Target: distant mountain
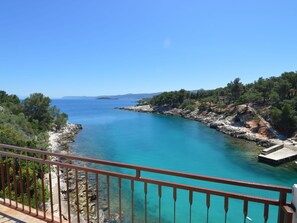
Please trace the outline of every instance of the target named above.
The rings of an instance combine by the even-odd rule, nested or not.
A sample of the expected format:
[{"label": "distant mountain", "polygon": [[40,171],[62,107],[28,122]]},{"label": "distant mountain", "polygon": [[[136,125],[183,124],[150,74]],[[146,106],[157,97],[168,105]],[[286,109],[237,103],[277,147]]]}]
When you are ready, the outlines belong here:
[{"label": "distant mountain", "polygon": [[157,95],[161,94],[161,92],[157,92],[159,93],[146,93],[132,94],[132,93],[120,95],[110,95],[92,96],[65,96],[61,98],[64,99],[81,99],[92,100],[100,98],[105,98],[114,99],[112,98],[121,99],[137,99],[150,98]]}]

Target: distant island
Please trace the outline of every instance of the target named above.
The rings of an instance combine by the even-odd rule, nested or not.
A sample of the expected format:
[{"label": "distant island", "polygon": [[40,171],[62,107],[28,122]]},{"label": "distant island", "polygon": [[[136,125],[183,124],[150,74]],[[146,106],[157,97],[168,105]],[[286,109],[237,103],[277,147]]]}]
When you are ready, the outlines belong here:
[{"label": "distant island", "polygon": [[146,98],[150,98],[155,96],[161,94],[161,92],[156,92],[158,93],[140,93],[132,94],[132,93],[120,95],[110,95],[92,96],[65,96],[61,98],[63,99],[80,100],[84,99],[85,100],[97,100],[95,99],[104,100],[111,100],[108,98],[127,99],[134,99],[138,100]]},{"label": "distant island", "polygon": [[110,97],[99,97],[95,99],[99,100],[118,100],[118,98]]}]

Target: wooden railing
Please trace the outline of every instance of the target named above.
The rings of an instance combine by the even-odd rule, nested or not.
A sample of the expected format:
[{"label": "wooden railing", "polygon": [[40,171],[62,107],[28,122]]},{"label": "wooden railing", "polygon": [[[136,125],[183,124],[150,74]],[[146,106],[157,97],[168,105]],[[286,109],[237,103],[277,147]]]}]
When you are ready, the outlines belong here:
[{"label": "wooden railing", "polygon": [[[229,222],[228,214],[230,209],[230,202],[235,201],[237,208],[242,205],[241,213],[234,213],[244,222],[253,220],[249,217],[249,206],[255,204],[261,204],[262,208],[257,211],[263,215],[263,222],[267,222],[270,215],[270,207],[277,207],[277,219],[271,219],[278,223],[288,223],[292,221],[292,214],[288,206],[287,195],[291,193],[291,188],[286,187],[239,181],[166,170],[82,157],[8,145],[0,144],[0,184],[1,204],[23,211],[28,214],[43,219],[48,222],[61,222],[65,221],[72,222],[109,222],[113,221],[122,222],[184,222],[185,218],[189,222],[195,222],[193,214],[194,209],[193,202],[197,203],[201,206],[205,205],[205,213],[200,221],[209,223],[211,217],[210,210],[213,199],[222,201],[223,218],[218,222]],[[180,192],[183,201],[187,195],[187,211],[182,219],[177,217],[177,204]],[[250,195],[249,190],[261,191],[265,195],[272,193],[274,196],[258,196]],[[157,200],[156,213],[152,215],[150,203],[152,199]],[[149,191],[154,185],[157,194],[152,195]],[[204,197],[204,202],[195,200],[198,195]],[[247,190],[247,192],[233,192],[233,187],[237,191]],[[167,198],[168,193],[171,193],[171,199]],[[172,204],[169,212],[167,207]],[[143,202],[140,209],[139,202]],[[167,211],[166,217],[162,215]],[[185,201],[182,208],[185,209]],[[217,201],[214,207],[218,207]],[[226,190],[216,188],[227,188]],[[213,186],[203,186],[208,184]],[[167,194],[164,199],[163,194]],[[168,213],[173,213],[170,217]]]}]

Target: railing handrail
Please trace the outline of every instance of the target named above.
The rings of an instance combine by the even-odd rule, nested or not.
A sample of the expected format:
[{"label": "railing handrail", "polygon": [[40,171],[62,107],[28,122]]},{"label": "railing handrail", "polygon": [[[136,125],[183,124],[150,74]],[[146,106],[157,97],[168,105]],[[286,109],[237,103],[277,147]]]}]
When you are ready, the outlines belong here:
[{"label": "railing handrail", "polygon": [[286,193],[291,193],[292,189],[288,187],[271,185],[269,184],[263,184],[251,182],[232,180],[223,178],[213,177],[201,175],[174,171],[142,166],[129,164],[125,164],[117,162],[102,160],[92,158],[88,158],[52,152],[35,149],[9,145],[5,144],[0,144],[0,148],[4,148],[27,152],[31,153],[35,153],[43,155],[50,156],[58,157],[67,159],[80,161],[117,167],[131,169],[135,170],[139,177],[141,171],[154,173],[180,177],[197,180],[206,181],[224,184],[246,187],[274,191]]},{"label": "railing handrail", "polygon": [[203,193],[206,194],[210,194],[219,196],[223,197],[227,197],[241,200],[245,200],[272,205],[279,205],[280,201],[275,199],[267,198],[236,193],[223,191],[194,186],[191,186],[183,184],[164,181],[153,179],[134,176],[126,174],[120,173],[104,170],[72,164],[54,161],[28,156],[8,152],[0,151],[0,155],[10,157],[17,158],[34,162],[39,162],[45,164],[52,165],[56,165],[62,167],[71,169],[75,169],[88,172],[90,173],[106,175],[116,177],[147,183],[155,184],[161,186],[165,186],[173,188],[182,189],[190,191]]}]

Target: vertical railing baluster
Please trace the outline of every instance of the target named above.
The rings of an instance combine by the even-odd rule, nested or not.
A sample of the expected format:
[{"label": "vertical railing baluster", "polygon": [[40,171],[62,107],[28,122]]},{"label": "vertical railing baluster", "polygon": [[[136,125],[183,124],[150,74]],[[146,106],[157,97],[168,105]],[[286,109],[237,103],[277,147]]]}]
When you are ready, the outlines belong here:
[{"label": "vertical railing baluster", "polygon": [[3,158],[1,154],[1,174],[2,188],[3,196],[4,204],[6,204],[6,200],[5,189],[5,178],[4,180],[5,176],[4,173],[4,169]]},{"label": "vertical railing baluster", "polygon": [[131,219],[132,223],[134,223],[134,180],[131,180],[131,207],[132,205],[131,210]]},{"label": "vertical railing baluster", "polygon": [[266,202],[264,205],[264,222],[267,223],[268,218],[269,214],[269,206]]},{"label": "vertical railing baluster", "polygon": [[283,223],[285,220],[285,214],[283,210],[283,207],[286,203],[287,197],[287,193],[282,191],[281,190],[279,197],[278,218],[278,223]]},{"label": "vertical railing baluster", "polygon": [[226,223],[227,222],[227,218],[228,208],[229,204],[228,206],[229,200],[228,202],[229,199],[226,195],[224,198],[224,205],[225,217],[225,221],[224,222]]},{"label": "vertical railing baluster", "polygon": [[122,185],[121,178],[118,178],[118,185],[119,193],[118,191],[119,195],[119,219],[121,223],[122,220]]},{"label": "vertical railing baluster", "polygon": [[88,196],[89,198],[88,193],[89,189],[88,184],[88,173],[89,172],[85,171],[86,186],[86,202],[87,208],[86,206],[87,214],[87,222],[89,222],[89,201]]},{"label": "vertical railing baluster", "polygon": [[35,204],[36,212],[36,216],[38,216],[38,202],[37,193],[37,189],[36,174],[36,170],[35,163],[33,160],[32,164],[33,162],[33,175],[34,191]]},{"label": "vertical railing baluster", "polygon": [[70,200],[69,185],[69,169],[67,168],[65,169],[66,173],[66,184],[67,192],[66,190],[67,197],[67,201],[68,215],[68,219],[69,223],[71,222],[71,214],[70,210],[71,212]]},{"label": "vertical railing baluster", "polygon": [[158,190],[159,204],[159,223],[161,223],[161,206],[162,208],[161,204],[162,205],[161,201],[163,200],[161,200],[162,194],[162,189],[161,185],[158,185]]},{"label": "vertical railing baluster", "polygon": [[193,196],[193,191],[189,191],[189,205],[190,205],[189,209],[190,207],[189,212],[189,222],[191,223],[192,221],[192,210]]},{"label": "vertical railing baluster", "polygon": [[100,216],[99,209],[99,177],[97,172],[96,174],[96,207],[97,219],[97,223],[99,223],[99,214]]},{"label": "vertical railing baluster", "polygon": [[26,160],[26,173],[27,189],[28,204],[29,208],[29,213],[31,213],[31,195],[30,186],[31,186],[30,182],[30,178],[28,166],[28,160]]},{"label": "vertical railing baluster", "polygon": [[189,218],[190,223],[192,222],[192,211],[193,197],[193,191],[190,190],[189,193],[189,201],[190,207],[189,214],[190,220]]},{"label": "vertical railing baluster", "polygon": [[59,219],[61,223],[62,221],[62,209],[61,200],[61,196],[60,181],[60,169],[59,165],[57,165],[57,169],[58,185],[58,195],[59,211]]},{"label": "vertical railing baluster", "polygon": [[80,207],[79,203],[80,203],[79,199],[79,195],[78,190],[79,192],[78,181],[78,171],[79,170],[75,169],[75,178],[76,184],[75,182],[76,186],[75,184],[76,188],[76,203],[77,207],[76,205],[77,211],[77,222],[80,223]]},{"label": "vertical railing baluster", "polygon": [[16,161],[14,157],[13,159],[13,185],[14,183],[13,187],[14,189],[14,193],[15,197],[14,195],[15,203],[15,208],[18,208],[18,194],[17,189],[16,174]]},{"label": "vertical railing baluster", "polygon": [[145,223],[147,223],[147,182],[145,182],[144,185],[144,210],[145,214],[144,217]]},{"label": "vertical railing baluster", "polygon": [[41,175],[42,191],[42,202],[43,206],[44,220],[46,217],[45,202],[45,193],[44,178],[44,172],[43,165],[44,164],[40,163],[41,167]]},{"label": "vertical railing baluster", "polygon": [[49,178],[50,195],[50,200],[51,214],[51,218],[52,222],[54,220],[54,216],[53,203],[53,197],[52,182],[51,168],[50,164],[48,164]]},{"label": "vertical railing baluster", "polygon": [[248,200],[245,199],[244,202],[244,206],[243,210],[244,216],[244,223],[246,223],[247,216],[248,212]]},{"label": "vertical railing baluster", "polygon": [[20,183],[20,190],[21,196],[22,210],[24,210],[24,198],[23,183],[23,178],[22,173],[23,175],[22,170],[22,165],[21,163],[22,161],[19,157],[19,167]]},{"label": "vertical railing baluster", "polygon": [[207,223],[209,222],[209,216],[210,202],[210,195],[208,192],[206,195],[206,200],[207,214],[207,220],[206,218],[207,222],[206,220]]},{"label": "vertical railing baluster", "polygon": [[176,223],[176,206],[177,194],[177,190],[174,186],[173,190],[173,194],[174,206],[174,223]]},{"label": "vertical railing baluster", "polygon": [[110,178],[107,174],[106,178],[107,182],[107,195],[108,209],[108,219],[110,222],[111,218],[111,213],[110,198]]},{"label": "vertical railing baluster", "polygon": [[7,162],[6,168],[7,174],[7,180],[8,190],[9,204],[11,207],[11,192],[10,177],[10,165],[8,159]]},{"label": "vertical railing baluster", "polygon": [[[75,199],[69,191],[74,173],[70,172],[71,164],[60,164],[56,162],[47,162],[44,157],[41,161],[42,152],[37,156],[32,152],[26,152],[28,157],[21,155],[25,152],[20,152],[16,154],[11,154],[5,151],[1,152],[7,156],[0,155],[0,170],[1,176],[0,183],[2,188],[0,192],[3,193],[4,203],[19,210],[22,202],[23,211],[28,199],[29,214],[34,215],[31,208],[36,207],[36,216],[41,219],[43,209],[43,218],[46,219],[46,207],[45,194],[47,186],[45,179],[46,171],[48,165],[49,174],[51,215],[52,221],[54,221],[53,194],[52,182],[51,169],[57,167],[59,212],[60,222],[67,220],[71,222],[75,216],[71,216],[71,202]],[[224,223],[231,220],[228,212],[230,199],[240,199],[243,203],[243,212],[244,218],[243,222],[252,221],[248,214],[249,203],[264,203],[264,222],[267,223],[269,216],[269,211],[270,205],[274,205],[279,208],[278,223],[283,223],[285,219],[285,213],[282,209],[284,204],[286,204],[287,196],[290,192],[290,188],[269,186],[239,182],[234,182],[227,180],[219,180],[206,178],[202,179],[224,184],[253,188],[260,188],[269,191],[275,191],[279,192],[279,200],[273,201],[267,198],[260,198],[242,194],[235,194],[227,192],[211,190],[182,185],[171,182],[164,182],[153,179],[149,179],[140,177],[141,170],[136,168],[136,177],[131,179],[131,222],[138,220],[137,209],[135,201],[135,180],[144,183],[144,222],[147,223],[150,217],[148,210],[149,205],[148,200],[148,182],[158,186],[158,222],[161,223],[162,219],[162,213],[164,218],[164,210],[162,211],[162,205],[166,196],[162,198],[162,187],[173,187],[174,211],[174,223],[180,220],[176,213],[177,199],[177,190],[187,190],[189,198],[189,223],[195,221],[195,209],[194,197],[198,192],[206,194],[206,208],[207,206],[206,222],[210,222],[212,217],[209,213],[216,210],[210,210],[211,200],[212,195],[218,196],[224,199]],[[78,182],[78,174],[83,175],[85,171],[85,183],[82,187],[87,189],[84,191],[86,198],[86,209],[87,221],[90,222],[90,208],[89,203],[92,204],[93,196],[89,200],[89,195],[93,188],[88,184],[93,182],[93,169],[82,168],[81,173],[78,166],[74,166],[75,173],[76,185],[77,222],[80,222],[80,207],[85,211],[85,204],[81,205],[79,202],[79,185],[84,182]],[[122,176],[115,173],[108,173],[112,175],[106,175],[107,193],[107,208],[108,214],[107,221],[111,221],[113,217],[111,206],[115,208],[112,197],[116,192],[111,184],[117,176]],[[122,194],[125,187],[122,187],[122,178],[118,177],[118,184],[119,220],[122,221]],[[100,219],[99,204],[99,174],[96,173],[96,191],[97,223]],[[67,195],[68,217],[66,220],[66,209],[62,211],[62,201]],[[174,176],[188,177],[190,176],[153,170],[154,171]],[[64,197],[64,188],[61,194],[61,185],[64,185],[66,179],[66,194]],[[8,150],[12,153],[20,150]],[[104,190],[106,185],[103,177]],[[130,179],[130,177],[122,175],[125,178]],[[54,163],[53,167],[48,163]],[[107,163],[107,165],[115,165],[113,164]],[[151,172],[147,168],[146,172]],[[66,173],[62,170],[66,169]]]}]

